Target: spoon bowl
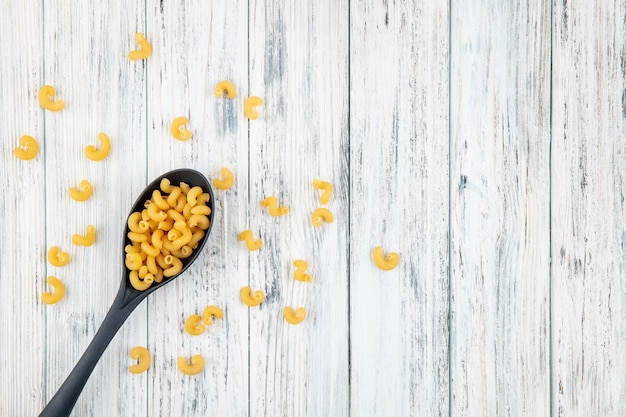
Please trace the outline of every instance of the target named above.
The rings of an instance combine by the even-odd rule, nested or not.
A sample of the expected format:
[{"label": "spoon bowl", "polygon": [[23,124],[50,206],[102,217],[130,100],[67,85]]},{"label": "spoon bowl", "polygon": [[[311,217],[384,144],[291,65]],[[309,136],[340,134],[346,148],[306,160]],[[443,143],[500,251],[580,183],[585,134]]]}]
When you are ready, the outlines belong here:
[{"label": "spoon bowl", "polygon": [[[213,224],[214,204],[213,192],[208,181],[200,172],[190,169],[177,169],[164,174],[150,183],[140,195],[132,206],[128,217],[134,212],[143,210],[145,201],[150,199],[154,190],[160,190],[160,181],[165,178],[169,179],[171,184],[187,183],[190,187],[199,186],[210,196],[207,206],[212,210],[209,216],[209,226],[205,231],[204,235],[189,257],[182,259],[182,269],[174,276],[164,279],[160,282],[154,282],[147,290],[139,291],[133,287],[129,278],[130,270],[124,266],[122,280],[116,297],[95,336],[72,371],[50,401],[42,411],[40,417],[53,417],[69,416],[82,390],[98,361],[108,345],[119,329],[135,308],[152,292],[178,277],[190,266],[200,253],[210,233]],[[124,232],[124,246],[130,244],[128,221],[126,221]]]}]

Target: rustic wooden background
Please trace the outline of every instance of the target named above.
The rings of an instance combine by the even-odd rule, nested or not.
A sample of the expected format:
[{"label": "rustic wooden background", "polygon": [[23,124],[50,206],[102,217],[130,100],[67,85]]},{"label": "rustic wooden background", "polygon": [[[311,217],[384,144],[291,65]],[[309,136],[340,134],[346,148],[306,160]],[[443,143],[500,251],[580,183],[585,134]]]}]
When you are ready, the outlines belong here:
[{"label": "rustic wooden background", "polygon": [[[253,0],[108,2],[0,0],[0,290],[4,300],[0,305],[0,416],[36,416],[72,369],[105,315],[121,280],[122,229],[132,201],[152,178],[177,167],[194,167],[213,179],[224,165],[237,176],[234,189],[216,192],[216,219],[207,248],[188,273],[149,297],[131,316],[102,357],[75,408],[75,416],[626,416],[626,0],[548,1]],[[308,218],[320,202],[310,182],[317,177],[333,182],[336,191],[329,205],[336,222],[314,230]],[[198,338],[184,333],[183,319],[210,304],[222,305],[226,316]],[[112,138],[112,154],[103,162],[88,161],[82,151],[102,130]],[[369,256],[377,244],[401,253],[401,265],[390,273],[376,269]],[[130,375],[128,351],[137,344],[149,347],[154,364],[144,375]],[[51,307],[40,302],[47,275],[57,275],[67,286],[66,298]],[[36,101],[39,87],[52,83],[67,107],[59,113],[45,112]],[[201,375],[188,378],[176,369],[176,356],[204,355],[207,367]],[[11,152],[25,133],[41,143],[36,160],[20,161]],[[155,52],[146,61],[128,61],[137,30],[145,33]],[[177,116],[188,116],[195,137],[187,143],[172,140],[169,123]],[[267,300],[251,310],[239,301],[239,289],[246,284],[266,291]],[[83,204],[70,199],[66,190],[85,177],[94,184],[94,196]],[[258,203],[272,194],[292,209],[287,217],[270,218]],[[252,228],[266,243],[260,251],[249,253],[237,240],[238,231]],[[73,256],[70,265],[59,269],[46,263],[46,250],[57,244]],[[71,234],[83,232],[88,223],[97,226],[97,244],[88,248],[71,246]],[[256,122],[242,117],[243,97],[258,95],[266,101]],[[232,80],[240,90],[237,100],[215,99],[212,88],[222,79]],[[285,305],[306,306],[309,317],[298,326],[286,324],[281,313]],[[308,259],[314,282],[307,284],[292,280],[293,259]]]}]

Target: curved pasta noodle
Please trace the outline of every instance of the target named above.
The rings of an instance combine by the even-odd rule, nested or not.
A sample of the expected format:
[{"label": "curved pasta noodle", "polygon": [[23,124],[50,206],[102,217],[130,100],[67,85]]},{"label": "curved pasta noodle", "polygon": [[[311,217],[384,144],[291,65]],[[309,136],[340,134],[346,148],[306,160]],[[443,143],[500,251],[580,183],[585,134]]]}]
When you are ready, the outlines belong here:
[{"label": "curved pasta noodle", "polygon": [[399,263],[400,259],[399,255],[394,252],[390,252],[384,257],[382,246],[378,246],[373,249],[372,256],[373,261],[381,270],[391,270],[397,267]]},{"label": "curved pasta noodle", "polygon": [[92,186],[90,182],[86,180],[82,180],[79,186],[80,190],[74,187],[69,188],[69,193],[71,198],[77,201],[83,202],[88,200],[91,196],[93,191]]},{"label": "curved pasta noodle", "polygon": [[333,192],[333,186],[329,182],[323,181],[319,179],[314,179],[313,183],[313,187],[322,190],[323,192],[319,199],[321,204],[325,205],[328,203]]},{"label": "curved pasta noodle", "polygon": [[223,80],[217,84],[216,89],[215,87],[214,93],[216,97],[222,97],[226,91],[228,98],[233,99],[237,97],[237,93],[236,88],[232,82],[227,80]]},{"label": "curved pasta noodle", "polygon": [[177,360],[177,366],[180,371],[185,374],[192,376],[198,374],[203,371],[204,365],[204,358],[200,355],[196,354],[191,357],[191,361],[187,362],[185,358],[179,356]]},{"label": "curved pasta noodle", "polygon": [[20,159],[25,160],[30,160],[35,158],[38,153],[39,148],[38,143],[32,136],[27,135],[23,135],[20,139],[20,147],[16,147],[13,151],[14,155]]},{"label": "curved pasta noodle", "polygon": [[263,100],[256,96],[249,96],[244,102],[244,116],[252,120],[256,120],[258,117],[258,112],[253,107],[259,106],[263,104]]},{"label": "curved pasta noodle", "polygon": [[251,230],[247,229],[240,233],[238,237],[240,242],[245,240],[247,249],[250,251],[254,251],[259,249],[262,245],[262,241],[259,239],[254,240],[253,235]]},{"label": "curved pasta noodle", "polygon": [[310,274],[306,274],[305,272],[308,267],[308,262],[307,262],[303,260],[296,260],[292,263],[296,268],[295,272],[294,273],[294,279],[297,280],[304,282],[311,282],[312,278]]},{"label": "curved pasta noodle", "polygon": [[101,161],[105,159],[109,155],[111,147],[110,139],[104,132],[98,133],[98,138],[101,144],[99,149],[92,145],[87,146],[84,151],[87,158],[93,161]]},{"label": "curved pasta noodle", "polygon": [[196,314],[192,314],[194,315],[189,316],[185,322],[185,330],[191,335],[196,336],[204,333],[206,329],[205,325],[200,321],[202,320],[200,316]]},{"label": "curved pasta noodle", "polygon": [[146,276],[142,279],[140,278],[137,270],[131,270],[129,274],[129,280],[132,286],[136,289],[140,291],[144,291],[149,288],[150,288],[154,281],[154,277],[150,274],[146,274]]},{"label": "curved pasta noodle", "polygon": [[172,265],[163,271],[163,275],[168,278],[178,274],[182,269],[182,261],[176,257],[172,255],[168,255],[164,257],[165,264]]},{"label": "curved pasta noodle", "polygon": [[88,225],[86,231],[86,235],[84,236],[77,234],[72,234],[72,242],[74,245],[85,246],[90,246],[94,244],[95,240],[95,227],[92,225]]},{"label": "curved pasta noodle", "polygon": [[174,119],[171,125],[170,132],[174,138],[180,141],[186,141],[192,138],[193,134],[190,130],[182,127],[188,123],[188,119],[182,116]]},{"label": "curved pasta noodle", "polygon": [[324,221],[328,223],[332,223],[334,221],[334,217],[331,211],[325,208],[317,208],[312,215],[312,222],[315,227],[320,227]]},{"label": "curved pasta noodle", "polygon": [[222,167],[220,173],[221,171],[221,179],[217,178],[213,179],[213,185],[217,188],[222,190],[226,190],[230,188],[234,183],[234,177],[232,172],[227,167]]},{"label": "curved pasta noodle", "polygon": [[137,363],[128,367],[129,372],[135,374],[139,374],[144,372],[150,367],[151,361],[151,355],[149,351],[144,347],[138,347],[131,349],[129,354],[131,358],[137,361]]},{"label": "curved pasta noodle", "polygon": [[65,292],[65,288],[61,281],[57,278],[53,276],[47,276],[47,283],[54,288],[54,292],[50,293],[51,292],[44,292],[42,295],[42,302],[46,304],[54,304],[60,301],[64,296]]},{"label": "curved pasta noodle", "polygon": [[53,86],[49,85],[45,85],[41,87],[38,93],[38,100],[41,106],[46,109],[55,112],[62,110],[64,107],[64,100],[54,100],[55,90]]},{"label": "curved pasta noodle", "polygon": [[240,293],[240,297],[243,303],[247,305],[252,307],[260,305],[265,299],[265,295],[262,290],[258,290],[253,293],[249,286],[241,287]]},{"label": "curved pasta noodle", "polygon": [[284,308],[284,317],[287,322],[291,324],[298,324],[302,322],[306,317],[306,310],[304,307],[300,307],[296,310],[289,306]]},{"label": "curved pasta noodle", "polygon": [[150,56],[152,52],[152,48],[150,44],[145,37],[143,33],[137,32],[135,35],[135,39],[141,48],[137,50],[131,50],[128,54],[128,58],[131,60],[138,60],[145,59]]},{"label": "curved pasta noodle", "polygon": [[261,207],[267,207],[270,215],[275,217],[284,215],[289,213],[289,208],[284,206],[278,208],[278,201],[275,196],[271,196],[266,198],[260,202]]},{"label": "curved pasta noodle", "polygon": [[70,261],[70,257],[69,253],[60,251],[59,246],[52,246],[49,250],[47,256],[49,263],[53,265],[58,267],[67,265]]},{"label": "curved pasta noodle", "polygon": [[224,312],[219,307],[212,305],[211,306],[207,306],[204,310],[202,314],[202,319],[205,324],[205,325],[210,326],[213,324],[213,317],[221,319],[224,315]]}]

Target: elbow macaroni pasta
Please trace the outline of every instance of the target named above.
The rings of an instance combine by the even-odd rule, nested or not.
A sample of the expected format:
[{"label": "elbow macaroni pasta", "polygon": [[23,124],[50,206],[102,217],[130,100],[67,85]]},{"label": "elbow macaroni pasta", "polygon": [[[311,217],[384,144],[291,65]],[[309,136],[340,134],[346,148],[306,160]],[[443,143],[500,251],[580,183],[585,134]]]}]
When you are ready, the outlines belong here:
[{"label": "elbow macaroni pasta", "polygon": [[381,270],[391,270],[397,267],[399,263],[400,259],[399,255],[394,252],[390,252],[385,256],[383,256],[383,250],[382,246],[378,246],[373,249],[372,255],[373,261]]},{"label": "elbow macaroni pasta", "polygon": [[261,207],[267,207],[270,215],[274,217],[279,216],[285,215],[289,212],[289,208],[284,206],[278,208],[278,201],[275,196],[271,196],[266,198],[260,202]]},{"label": "elbow macaroni pasta", "polygon": [[202,314],[202,318],[205,325],[210,326],[213,324],[213,317],[221,319],[221,317],[222,319],[224,314],[223,312],[219,307],[215,306],[207,306],[204,310]]},{"label": "elbow macaroni pasta", "polygon": [[240,233],[238,237],[240,242],[245,240],[246,244],[247,247],[249,251],[254,251],[259,249],[262,245],[262,241],[259,239],[254,240],[253,235],[251,230],[247,229]]},{"label": "elbow macaroni pasta", "polygon": [[146,348],[142,347],[134,347],[130,352],[130,357],[138,362],[133,365],[129,366],[128,371],[134,374],[139,374],[144,372],[150,367],[151,361],[151,357],[150,353]]},{"label": "elbow macaroni pasta", "polygon": [[215,96],[218,97],[222,97],[225,91],[227,93],[228,97],[228,98],[233,99],[237,97],[237,94],[236,89],[233,83],[227,80],[224,80],[217,84],[217,85],[214,91]]},{"label": "elbow macaroni pasta", "polygon": [[54,288],[54,293],[46,292],[42,293],[42,302],[46,304],[54,304],[60,301],[64,296],[65,292],[65,288],[61,281],[57,278],[53,276],[48,276],[47,283]]},{"label": "elbow macaroni pasta", "polygon": [[72,234],[72,242],[74,245],[85,246],[92,246],[95,241],[95,227],[92,225],[88,225],[86,231],[86,235],[84,236],[77,234]]},{"label": "elbow macaroni pasta", "polygon": [[92,145],[87,146],[84,151],[87,158],[93,161],[101,161],[105,159],[109,155],[111,146],[110,139],[104,132],[98,133],[98,138],[101,144],[100,149],[96,149],[96,147]]},{"label": "elbow macaroni pasta", "polygon": [[305,274],[306,269],[308,268],[308,264],[306,261],[302,260],[296,260],[292,263],[296,268],[295,272],[294,273],[294,279],[297,280],[304,282],[311,282],[312,278],[310,274]]},{"label": "elbow macaroni pasta", "polygon": [[59,100],[53,101],[55,90],[53,86],[45,85],[41,87],[38,93],[38,100],[41,106],[46,109],[55,112],[62,110],[64,107],[64,100]]},{"label": "elbow macaroni pasta", "polygon": [[251,96],[244,101],[244,116],[252,120],[256,120],[258,117],[258,112],[254,108],[255,106],[259,106],[263,104],[263,100],[256,96]]},{"label": "elbow macaroni pasta", "polygon": [[183,373],[191,376],[195,375],[199,373],[203,370],[204,366],[204,358],[200,355],[196,354],[191,357],[190,363],[187,362],[185,358],[179,356],[177,360],[177,365],[179,370]]},{"label": "elbow macaroni pasta", "polygon": [[182,127],[188,123],[188,119],[182,116],[174,119],[171,125],[170,132],[174,138],[180,141],[186,141],[192,138],[193,134],[190,130]]},{"label": "elbow macaroni pasta", "polygon": [[80,183],[80,190],[74,187],[69,188],[69,193],[71,198],[77,201],[83,202],[88,200],[91,196],[93,191],[92,186],[90,182],[86,180],[82,180]]},{"label": "elbow macaroni pasta", "polygon": [[319,199],[321,204],[325,205],[328,203],[333,192],[333,186],[329,182],[323,181],[319,179],[314,179],[313,183],[313,187],[322,190],[323,192]]},{"label": "elbow macaroni pasta", "polygon": [[60,251],[59,246],[54,246],[49,249],[48,254],[48,259],[49,263],[53,265],[58,267],[67,265],[70,261],[70,257],[69,253]]},{"label": "elbow macaroni pasta", "polygon": [[232,172],[226,167],[221,167],[221,175],[222,179],[217,178],[213,180],[213,185],[217,188],[222,190],[226,190],[233,186],[234,181],[234,177]]},{"label": "elbow macaroni pasta", "polygon": [[186,319],[185,325],[185,329],[190,335],[195,336],[199,335],[205,332],[205,324],[201,323],[201,318],[198,314],[193,314]]},{"label": "elbow macaroni pasta", "polygon": [[152,48],[150,44],[146,39],[143,33],[137,32],[135,35],[135,39],[141,48],[137,50],[131,50],[128,55],[129,60],[138,60],[145,59],[150,56],[152,52]]},{"label": "elbow macaroni pasta", "polygon": [[303,307],[299,307],[296,311],[291,307],[284,307],[284,317],[287,322],[291,324],[298,324],[302,322],[306,317],[306,309]]},{"label": "elbow macaroni pasta", "polygon": [[312,222],[315,227],[320,227],[325,220],[327,223],[331,223],[334,221],[334,217],[331,211],[325,208],[319,208],[314,211],[312,218]]},{"label": "elbow macaroni pasta", "polygon": [[249,286],[241,287],[240,293],[240,297],[243,303],[251,307],[257,306],[261,304],[265,299],[265,295],[262,290],[258,290],[253,293]]},{"label": "elbow macaroni pasta", "polygon": [[38,153],[39,148],[38,143],[32,136],[27,135],[23,135],[20,139],[20,147],[16,147],[13,151],[14,155],[20,159],[25,160],[30,160],[35,158]]}]

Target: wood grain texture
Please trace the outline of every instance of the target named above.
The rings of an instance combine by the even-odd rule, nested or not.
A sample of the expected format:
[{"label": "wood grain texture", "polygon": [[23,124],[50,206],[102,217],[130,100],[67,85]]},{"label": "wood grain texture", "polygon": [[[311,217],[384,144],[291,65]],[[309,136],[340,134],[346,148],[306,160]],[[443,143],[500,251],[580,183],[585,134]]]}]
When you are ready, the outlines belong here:
[{"label": "wood grain texture", "polygon": [[[448,416],[448,60],[448,1],[419,2],[368,1],[351,3],[350,165],[350,289],[351,377],[351,415],[422,416]],[[397,251],[401,257],[400,266],[389,272],[378,269],[372,261],[372,249],[380,244],[387,251]]]},{"label": "wood grain texture", "polygon": [[[258,120],[250,121],[250,155],[249,210],[247,222],[240,225],[241,229],[249,228],[265,242],[259,251],[250,253],[250,276],[241,275],[238,280],[240,286],[249,285],[266,293],[266,301],[258,307],[250,309],[250,416],[306,415],[311,416],[348,416],[348,263],[347,259],[348,213],[348,169],[347,165],[348,125],[348,3],[327,0],[298,2],[257,0],[250,3],[250,85],[242,94],[260,96],[264,101]],[[334,214],[334,222],[315,229],[311,221],[312,212],[320,206],[319,191],[311,186],[315,177],[331,182],[336,190],[327,206]],[[275,195],[280,203],[289,207],[289,214],[273,218],[260,205],[261,199]],[[306,307],[307,318],[297,326],[287,323],[283,317],[284,306]],[[312,283],[294,281],[292,262],[297,259],[308,260]]]},{"label": "wood grain texture", "polygon": [[626,415],[626,288],[626,205],[624,201],[624,182],[626,178],[626,104],[624,100],[626,88],[626,36],[624,30],[626,1],[605,2],[592,0],[582,9],[569,2],[554,2],[553,56],[552,241],[552,416],[587,415]]},{"label": "wood grain texture", "polygon": [[549,3],[538,1],[522,3],[479,1],[453,4],[451,22],[451,172],[450,176],[451,218],[451,390],[451,414],[460,416],[549,415],[549,200],[550,82]]}]

